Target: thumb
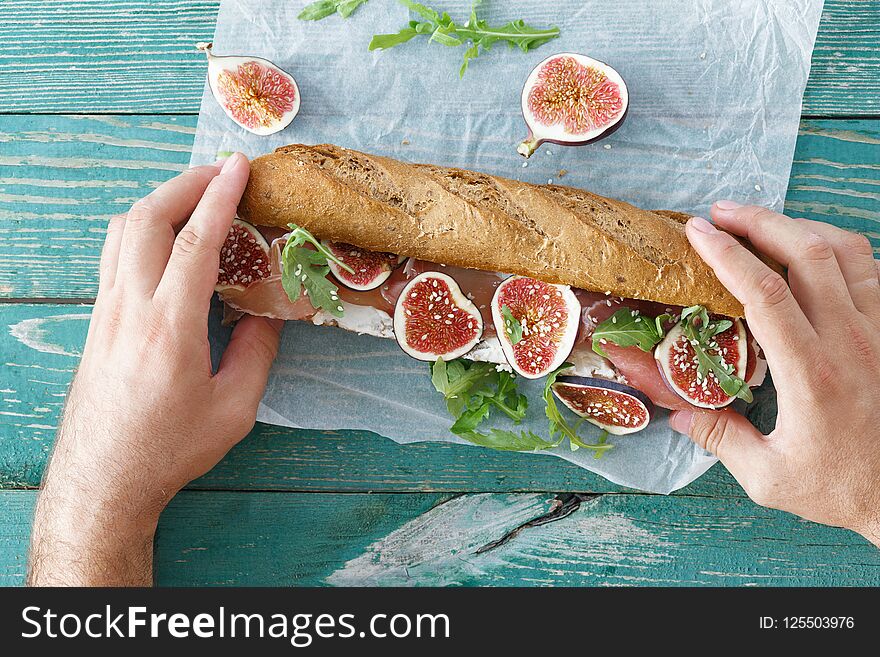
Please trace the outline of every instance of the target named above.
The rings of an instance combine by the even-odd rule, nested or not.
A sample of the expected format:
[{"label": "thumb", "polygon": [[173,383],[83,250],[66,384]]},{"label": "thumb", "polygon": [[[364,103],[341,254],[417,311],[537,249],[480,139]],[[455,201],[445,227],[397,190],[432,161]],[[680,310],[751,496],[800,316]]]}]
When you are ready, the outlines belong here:
[{"label": "thumb", "polygon": [[718,457],[742,485],[750,476],[761,470],[767,456],[765,438],[744,416],[731,409],[718,412],[691,410],[682,410],[673,412],[669,421],[670,425],[674,430],[689,436],[694,443]]},{"label": "thumb", "polygon": [[232,334],[231,339],[221,359],[215,379],[219,388],[218,394],[237,401],[237,405],[255,416],[257,408],[265,390],[271,365],[277,354],[284,321],[254,316],[244,316],[237,324]]}]

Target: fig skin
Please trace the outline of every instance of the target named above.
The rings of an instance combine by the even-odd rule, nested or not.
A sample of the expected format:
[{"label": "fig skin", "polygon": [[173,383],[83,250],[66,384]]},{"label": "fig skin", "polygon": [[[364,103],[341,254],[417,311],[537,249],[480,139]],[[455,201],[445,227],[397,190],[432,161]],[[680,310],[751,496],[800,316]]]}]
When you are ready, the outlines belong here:
[{"label": "fig skin", "polygon": [[[196,48],[208,57],[208,81],[213,96],[229,118],[242,128],[256,135],[265,136],[276,133],[288,127],[299,112],[301,101],[300,89],[294,77],[289,73],[272,62],[263,58],[237,55],[218,56],[213,53],[213,43],[196,43]],[[232,76],[238,81],[246,72],[241,68],[249,64],[255,65],[265,71],[278,76],[289,89],[289,97],[284,99],[290,104],[278,116],[272,117],[273,112],[263,105],[262,109],[271,116],[251,126],[243,116],[238,116],[235,110],[229,106],[228,100],[221,91],[219,85],[220,74],[226,73]],[[255,91],[252,86],[248,87],[249,99],[254,103]],[[257,101],[263,100],[269,96],[257,96]]]},{"label": "fig skin", "polygon": [[[737,397],[727,395],[717,405],[696,398],[690,395],[674,381],[674,375],[679,373],[673,366],[675,346],[683,336],[680,328],[676,325],[668,332],[666,336],[654,349],[654,356],[663,379],[669,388],[688,403],[695,407],[710,410],[718,410],[727,406],[734,402]],[[749,355],[748,338],[743,321],[736,319],[732,328],[736,328],[738,360],[734,365],[734,374],[746,381],[747,378],[748,361]],[[715,384],[720,394],[726,394]]]},{"label": "fig skin", "polygon": [[366,260],[373,256],[381,263],[380,269],[369,281],[359,284],[352,280],[351,275],[331,260],[328,264],[335,279],[342,285],[354,291],[364,292],[376,289],[386,282],[401,261],[399,257],[388,254],[380,254],[347,244],[330,242],[325,240],[323,244],[337,257],[351,267],[355,268],[355,263],[346,260],[345,250],[357,250]]},{"label": "fig skin", "polygon": [[[517,152],[528,159],[544,142],[565,146],[580,146],[596,142],[609,136],[618,130],[627,118],[630,102],[629,90],[624,79],[613,67],[602,61],[577,53],[557,53],[546,58],[531,70],[523,87],[521,94],[521,109],[524,120],[528,128],[528,136],[517,146]],[[582,133],[590,136],[581,139],[576,133],[570,137],[562,136],[540,135],[542,127],[550,131],[556,124],[548,126],[542,124],[527,111],[527,97],[536,86],[536,76],[553,58],[570,57],[583,66],[599,70],[617,85],[624,110],[611,123],[595,132]]]},{"label": "fig skin", "polygon": [[244,290],[252,284],[270,276],[270,246],[257,228],[247,222],[235,218],[221,250],[221,269],[225,264],[222,260],[227,244],[237,229],[246,231],[263,254],[262,262],[254,264],[260,267],[255,275],[251,269],[247,275],[256,278],[245,280],[241,283],[222,283],[218,282],[215,286],[215,291],[221,294],[230,290]]},{"label": "fig skin", "polygon": [[[510,276],[497,287],[491,303],[492,318],[505,358],[516,373],[528,379],[542,378],[560,366],[570,354],[573,348],[581,322],[581,308],[579,300],[569,286],[548,283],[524,276]],[[517,345],[513,345],[504,333],[504,320],[501,307],[508,304],[502,298],[510,285],[529,282],[556,290],[564,305],[567,313],[566,326],[562,327],[558,342],[553,345],[556,350],[549,359],[542,360],[547,354],[536,354],[538,366],[532,362],[533,371],[526,369],[527,365],[517,362]],[[510,307],[515,316],[516,307]],[[530,339],[524,336],[523,341]],[[545,324],[544,329],[550,330]],[[524,321],[519,316],[518,321]]]},{"label": "fig skin", "polygon": [[561,146],[572,147],[588,145],[602,140],[614,134],[624,123],[628,115],[629,105],[628,102],[626,108],[620,118],[615,123],[600,134],[592,138],[582,141],[578,141],[554,139],[535,139],[531,127],[529,130],[527,138],[517,146],[517,152],[528,160],[543,144],[552,144]]},{"label": "fig skin", "polygon": [[[418,275],[410,281],[402,291],[396,303],[393,320],[393,327],[395,338],[403,351],[417,360],[430,362],[438,359],[451,360],[463,356],[473,349],[482,337],[484,330],[483,320],[479,311],[473,303],[465,296],[457,282],[450,276],[443,273],[430,271]],[[450,305],[441,305],[443,315],[453,311],[450,306],[454,306],[457,310],[469,317],[475,326],[474,336],[464,343],[443,353],[422,351],[409,344],[407,333],[407,317],[410,316],[405,306],[410,297],[410,292],[416,285],[432,279],[443,282],[448,290]],[[441,328],[447,317],[427,318]],[[437,308],[431,312],[438,313],[442,312]],[[450,321],[455,322],[457,318]]]},{"label": "fig skin", "polygon": [[[570,410],[580,417],[614,435],[627,435],[641,431],[649,425],[654,412],[654,405],[647,395],[635,388],[618,382],[596,377],[564,376],[559,376],[552,387],[553,394]],[[582,413],[572,408],[556,389],[564,386],[606,390],[619,395],[624,395],[641,405],[645,413],[644,422],[637,426],[626,426],[604,423],[590,415]]]}]

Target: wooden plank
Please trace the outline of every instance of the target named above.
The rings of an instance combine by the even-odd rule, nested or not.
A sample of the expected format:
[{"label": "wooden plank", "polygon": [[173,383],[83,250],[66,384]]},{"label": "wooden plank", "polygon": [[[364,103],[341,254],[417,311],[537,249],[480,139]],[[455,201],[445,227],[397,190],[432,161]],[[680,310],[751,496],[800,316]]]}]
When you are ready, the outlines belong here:
[{"label": "wooden plank", "polygon": [[[606,495],[583,501],[570,515],[539,526],[525,528],[497,547],[486,548],[518,527],[553,510],[554,496],[546,494],[481,494],[452,497],[428,494],[346,494],[181,492],[161,518],[156,551],[158,581],[162,585],[430,585],[621,586],[644,585],[773,586],[875,586],[880,584],[880,552],[860,537],[845,530],[824,527],[741,501],[716,499]],[[22,583],[27,537],[35,495],[34,491],[0,491],[0,586]]]},{"label": "wooden plank", "polygon": [[[193,50],[193,43],[212,39],[218,4],[217,0],[127,0],[79,0],[73,4],[64,0],[7,0],[0,4],[0,89],[0,112],[165,113],[197,113],[204,83],[205,61]],[[880,111],[880,27],[880,0],[826,0],[802,109],[807,115],[877,115]]]},{"label": "wooden plank", "polygon": [[[216,469],[194,484],[196,488],[213,489],[324,491],[579,491],[601,492],[618,491],[622,488],[558,458],[544,455],[519,455],[454,444],[426,443],[402,446],[370,432],[319,432],[260,425]],[[86,306],[45,304],[1,304],[0,309],[0,351],[4,358],[0,383],[0,487],[37,487],[53,440],[67,387],[75,368],[86,331],[90,308]],[[743,491],[723,468],[717,467],[679,494],[742,497]]]},{"label": "wooden plank", "polygon": [[[127,209],[132,202],[187,166],[196,117],[112,117],[0,116],[0,272],[0,298],[86,298],[95,296],[97,266],[107,218]],[[787,207],[790,212],[862,230],[871,237],[880,254],[880,121],[822,121],[803,121],[795,155]]]},{"label": "wooden plank", "polygon": [[7,116],[0,118],[0,230],[0,297],[94,297],[98,262],[108,217],[127,210],[133,202],[187,167],[195,130],[196,117],[149,116],[145,117],[124,117]]}]

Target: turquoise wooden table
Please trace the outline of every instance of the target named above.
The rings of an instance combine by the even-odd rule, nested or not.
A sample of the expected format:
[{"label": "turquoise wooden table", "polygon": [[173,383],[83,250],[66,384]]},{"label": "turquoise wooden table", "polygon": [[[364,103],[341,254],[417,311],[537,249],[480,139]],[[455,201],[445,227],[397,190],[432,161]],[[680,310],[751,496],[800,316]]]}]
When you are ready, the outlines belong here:
[{"label": "turquoise wooden table", "polygon": [[[640,494],[620,488],[556,458],[507,454],[448,444],[400,445],[368,433],[324,433],[259,426],[220,466],[177,496],[162,518],[157,540],[158,582],[165,585],[280,584],[305,585],[387,584],[412,585],[880,585],[880,552],[857,536],[755,506],[721,465],[688,487],[668,497]],[[6,0],[0,4],[0,418],[0,585],[23,583],[29,527],[37,489],[83,340],[97,281],[97,265],[107,219],[187,166],[205,75],[204,61],[191,46],[212,36],[217,1]],[[788,213],[837,223],[866,233],[880,253],[880,0],[827,0],[812,65],[786,206]]]}]

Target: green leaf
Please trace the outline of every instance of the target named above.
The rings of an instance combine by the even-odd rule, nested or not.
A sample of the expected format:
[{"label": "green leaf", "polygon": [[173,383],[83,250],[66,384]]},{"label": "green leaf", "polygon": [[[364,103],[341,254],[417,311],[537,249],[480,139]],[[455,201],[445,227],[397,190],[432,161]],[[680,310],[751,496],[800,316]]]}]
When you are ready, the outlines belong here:
[{"label": "green leaf", "polygon": [[431,9],[424,5],[410,0],[399,0],[400,3],[407,7],[412,11],[420,15],[429,21],[436,23],[440,21],[440,15],[435,10]]},{"label": "green leaf", "polygon": [[626,308],[617,311],[609,318],[596,327],[592,336],[592,346],[594,351],[604,357],[608,356],[600,346],[608,341],[622,347],[637,346],[645,352],[651,351],[655,345],[661,341],[665,333],[663,324],[673,318],[669,315],[664,314],[656,318],[642,316],[636,311]]},{"label": "green leaf", "polygon": [[436,390],[444,395],[448,410],[453,417],[457,418],[463,413],[472,397],[480,391],[491,389],[496,384],[499,374],[493,364],[457,359],[447,363],[441,358],[431,364],[432,382]]},{"label": "green leaf", "polygon": [[[609,436],[609,432],[607,430],[603,430],[599,438],[596,442],[596,445],[602,445],[606,444]],[[599,460],[606,452],[602,450],[596,450],[594,454],[594,459]]]},{"label": "green leaf", "polygon": [[356,9],[367,2],[367,0],[344,0],[338,4],[337,12],[344,18],[348,18]]},{"label": "green leaf", "polygon": [[518,434],[493,428],[487,433],[478,433],[477,428],[489,418],[493,409],[498,409],[518,424],[524,417],[528,406],[527,398],[518,392],[514,374],[497,370],[494,364],[468,361],[461,359],[448,362],[439,359],[431,365],[432,383],[437,391],[444,395],[449,412],[456,418],[451,428],[451,432],[471,442],[489,447],[519,451],[523,450],[544,449],[554,445],[526,430]]},{"label": "green leaf", "polygon": [[368,47],[370,51],[381,49],[387,49],[404,43],[419,35],[419,32],[414,27],[408,27],[402,29],[399,33],[393,34],[382,34],[373,36]]},{"label": "green leaf", "polygon": [[305,7],[298,16],[298,20],[320,20],[337,12],[337,0],[318,0],[310,4]]},{"label": "green leaf", "polygon": [[574,366],[570,363],[565,363],[559,368],[547,376],[543,393],[543,399],[545,403],[545,413],[549,421],[550,439],[556,438],[560,443],[563,438],[568,438],[573,450],[584,448],[601,451],[611,449],[614,445],[604,442],[593,444],[582,441],[578,433],[578,428],[582,423],[582,419],[574,426],[570,425],[560,411],[552,391],[552,387],[559,375]]},{"label": "green leaf", "polygon": [[297,19],[314,21],[322,19],[335,13],[337,13],[344,18],[348,18],[358,7],[367,2],[367,0],[318,0],[304,7]]},{"label": "green leaf", "polygon": [[555,27],[543,28],[533,28],[520,19],[499,27],[492,27],[484,20],[478,19],[477,10],[481,3],[477,1],[473,2],[470,17],[464,25],[459,25],[445,12],[441,14],[437,11],[423,4],[408,0],[398,0],[425,21],[412,21],[398,33],[377,35],[370,42],[369,50],[390,48],[406,42],[419,35],[429,35],[429,42],[436,42],[450,47],[468,44],[459,73],[461,78],[467,70],[471,60],[479,56],[483,50],[489,50],[495,42],[501,41],[527,52],[559,36],[559,29]]},{"label": "green leaf", "polygon": [[521,452],[550,449],[557,446],[558,442],[548,441],[534,433],[530,431],[523,431],[519,433],[492,428],[487,434],[473,431],[456,434],[465,440],[477,445],[498,450]]},{"label": "green leaf", "polygon": [[[337,258],[306,230],[294,224],[288,224],[292,230],[282,252],[282,285],[292,303],[298,300],[303,289],[310,299],[311,304],[315,309],[327,312],[336,317],[342,317],[344,311],[338,296],[338,289],[327,277],[330,271],[327,261],[332,261],[352,273],[352,269]],[[306,244],[310,244],[312,248],[305,248]]]},{"label": "green leaf", "polygon": [[465,52],[464,56],[463,63],[460,69],[460,78],[462,78],[467,70],[471,60],[476,58],[480,55],[479,47],[475,45],[471,45]]},{"label": "green leaf", "polygon": [[442,45],[455,47],[461,45],[462,41],[460,39],[456,38],[450,34],[450,28],[446,28],[441,26],[434,30],[429,41],[440,43]]},{"label": "green leaf", "polygon": [[504,328],[505,332],[509,338],[512,345],[518,344],[522,339],[523,330],[520,322],[515,317],[509,307],[506,304],[502,306],[501,311],[502,317],[504,321]]}]

